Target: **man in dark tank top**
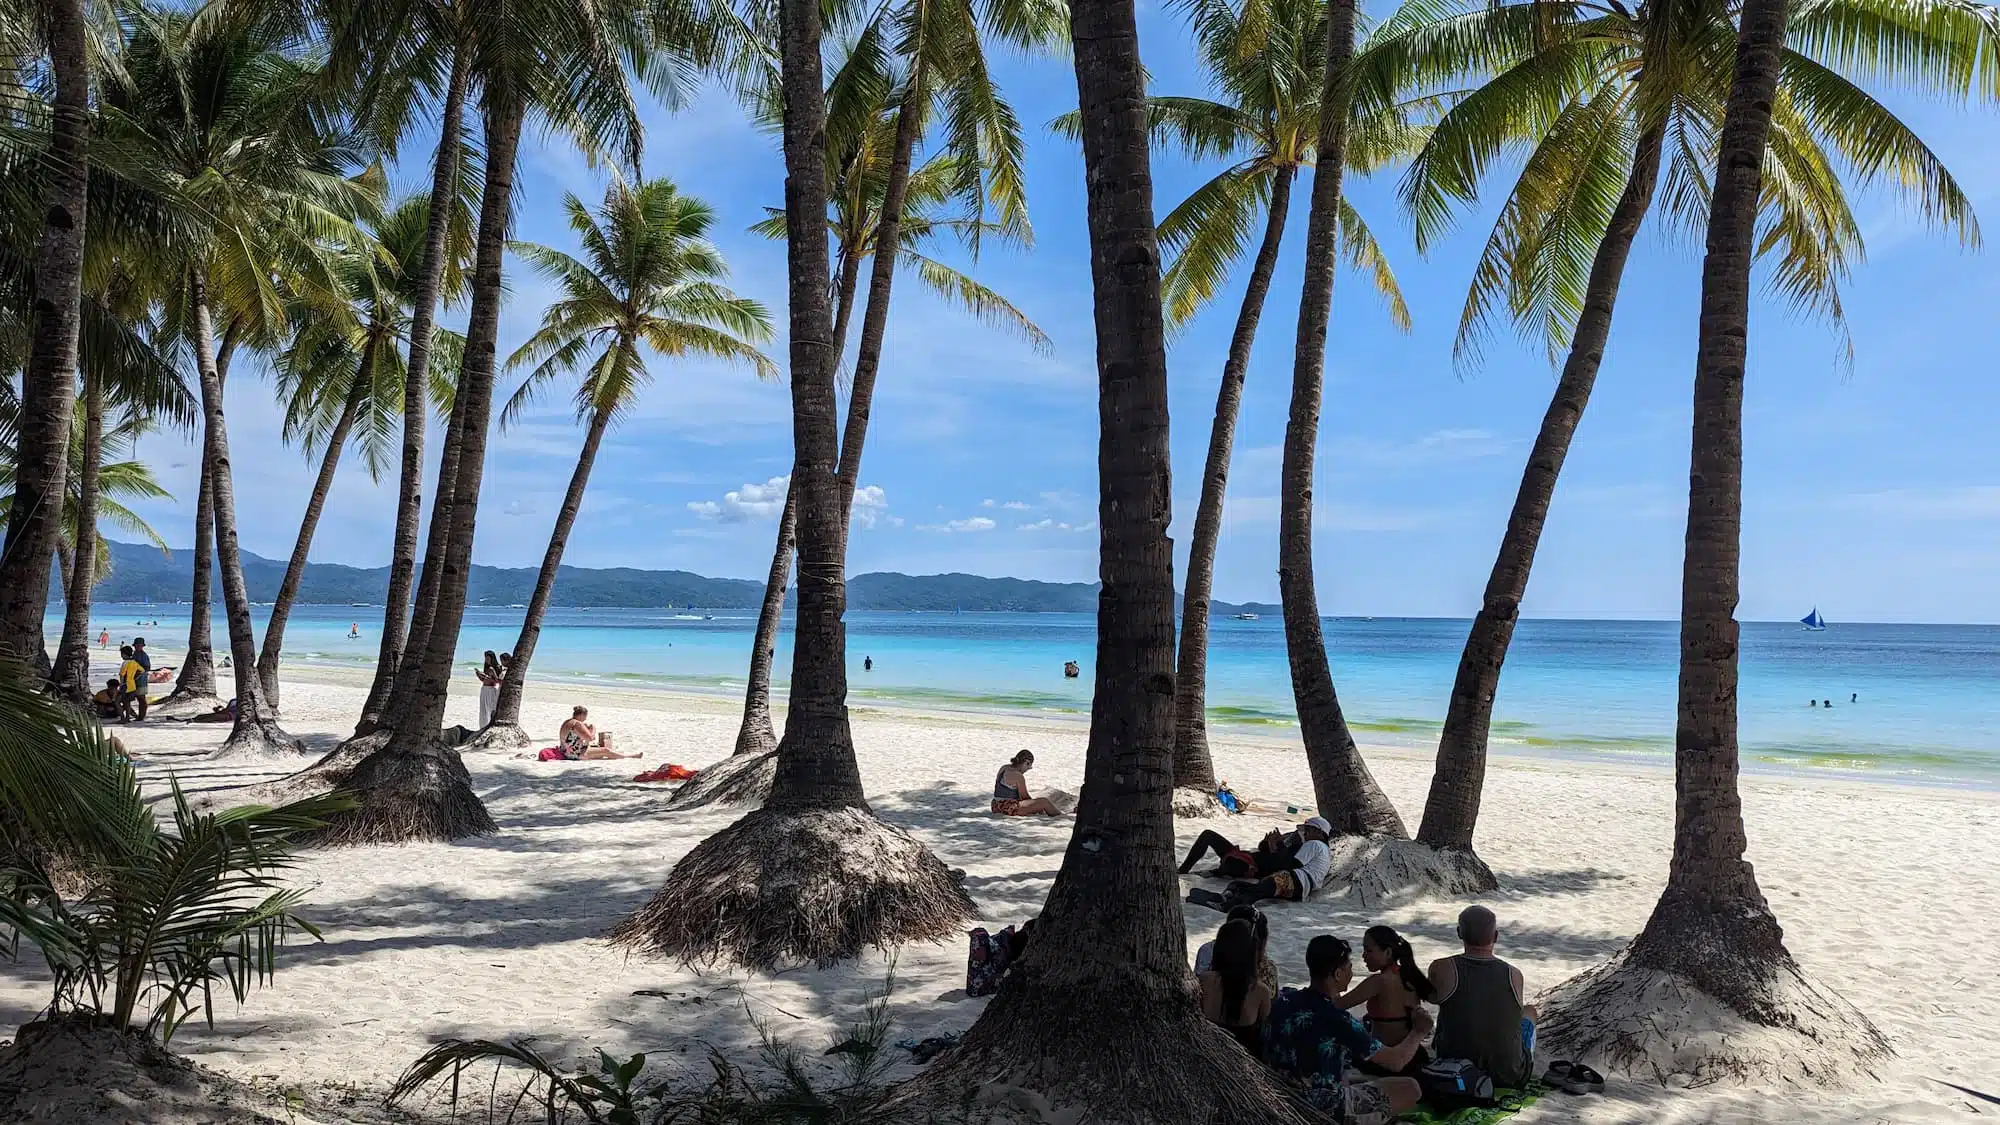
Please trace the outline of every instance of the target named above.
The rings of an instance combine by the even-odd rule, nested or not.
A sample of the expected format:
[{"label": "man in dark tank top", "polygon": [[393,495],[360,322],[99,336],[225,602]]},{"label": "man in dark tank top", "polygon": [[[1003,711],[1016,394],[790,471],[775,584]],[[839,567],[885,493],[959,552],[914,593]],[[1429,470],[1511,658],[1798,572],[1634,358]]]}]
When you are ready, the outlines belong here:
[{"label": "man in dark tank top", "polygon": [[1437,1058],[1468,1059],[1484,1069],[1498,1086],[1520,1087],[1529,1080],[1532,1061],[1529,1047],[1534,1008],[1525,1004],[1524,981],[1519,969],[1493,955],[1498,936],[1497,918],[1490,909],[1475,905],[1462,910],[1456,931],[1464,946],[1464,953],[1433,962],[1428,975],[1437,992],[1438,1013],[1432,1051]]}]

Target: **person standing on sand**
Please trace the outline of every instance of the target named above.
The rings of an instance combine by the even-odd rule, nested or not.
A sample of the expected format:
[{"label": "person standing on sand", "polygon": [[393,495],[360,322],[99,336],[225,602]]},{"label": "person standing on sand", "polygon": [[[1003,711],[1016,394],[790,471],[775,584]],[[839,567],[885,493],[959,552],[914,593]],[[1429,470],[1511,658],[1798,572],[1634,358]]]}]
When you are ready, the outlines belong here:
[{"label": "person standing on sand", "polygon": [[482,730],[490,724],[497,705],[498,690],[503,677],[497,657],[493,650],[485,650],[482,665],[475,673],[480,685],[478,726]]},{"label": "person standing on sand", "polygon": [[146,650],[146,642],[144,637],[137,637],[132,641],[133,658],[144,671],[137,699],[137,717],[143,721],[148,715],[149,699],[145,685],[150,684],[152,669],[150,658]]}]

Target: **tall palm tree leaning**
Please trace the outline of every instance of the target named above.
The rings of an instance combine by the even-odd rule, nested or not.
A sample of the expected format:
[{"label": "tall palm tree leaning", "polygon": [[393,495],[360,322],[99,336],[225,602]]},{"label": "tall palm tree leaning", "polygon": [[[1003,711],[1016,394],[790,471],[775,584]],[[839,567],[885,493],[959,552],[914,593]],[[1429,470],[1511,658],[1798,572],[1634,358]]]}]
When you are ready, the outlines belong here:
[{"label": "tall palm tree leaning", "polygon": [[[1235,431],[1254,341],[1277,262],[1297,173],[1315,162],[1324,78],[1326,0],[1278,0],[1237,8],[1222,0],[1207,0],[1188,6],[1204,68],[1228,102],[1170,95],[1148,98],[1152,137],[1181,148],[1190,158],[1223,157],[1236,161],[1193,192],[1160,223],[1159,238],[1170,256],[1162,281],[1169,332],[1182,327],[1213,299],[1236,263],[1247,253],[1261,206],[1263,226],[1222,373],[1190,546],[1178,644],[1175,755],[1176,808],[1201,809],[1213,805],[1216,779],[1207,738],[1205,679],[1210,600]],[[1434,99],[1422,96],[1409,105],[1379,105],[1356,98],[1348,125],[1345,159],[1350,171],[1367,174],[1415,151],[1425,132],[1411,123],[1412,110],[1428,107]],[[1349,267],[1369,273],[1399,329],[1409,330],[1409,313],[1386,257],[1358,212],[1342,198],[1339,221],[1341,251]],[[1075,137],[1078,114],[1058,118],[1057,130]]]},{"label": "tall palm tree leaning", "polygon": [[[642,133],[626,76],[627,65],[663,96],[678,97],[690,72],[687,42],[648,39],[642,13],[630,5],[600,5],[584,0],[542,0],[510,7],[505,0],[483,0],[467,18],[469,63],[481,94],[486,152],[464,351],[441,463],[451,466],[449,496],[442,489],[433,510],[411,634],[389,705],[390,735],[357,763],[339,784],[358,796],[355,809],[332,817],[316,839],[331,846],[455,839],[490,832],[495,824],[476,795],[458,752],[440,740],[465,605],[492,404],[504,263],[520,137],[530,111],[593,151],[615,150],[624,166],[638,166]],[[418,637],[425,587],[434,585],[436,598],[427,633]],[[689,22],[661,20],[661,29],[701,36]]]},{"label": "tall palm tree leaning", "polygon": [[1295,348],[1292,392],[1282,458],[1279,557],[1279,579],[1289,662],[1297,712],[1318,808],[1337,834],[1401,838],[1407,835],[1399,815],[1372,777],[1347,726],[1332,682],[1314,584],[1312,525],[1314,458],[1321,408],[1326,341],[1334,282],[1348,115],[1349,64],[1354,55],[1355,0],[1330,0],[1327,11],[1323,88]]},{"label": "tall palm tree leaning", "polygon": [[[1744,0],[1734,74],[1723,115],[1703,271],[1694,395],[1689,502],[1682,590],[1680,677],[1677,703],[1675,841],[1667,886],[1642,932],[1615,958],[1560,985],[1544,1004],[1544,1039],[1556,1054],[1595,1057],[1658,1082],[1673,1074],[1834,1082],[1871,1069],[1890,1055],[1888,1043],[1860,1012],[1807,979],[1794,963],[1748,861],[1738,782],[1737,726],[1742,455],[1742,418],[1752,265],[1759,237],[1759,198],[1784,52],[1786,0]],[[1685,1018],[1698,1009],[1697,1032]]]},{"label": "tall palm tree leaning", "polygon": [[[829,232],[834,241],[833,352],[843,355],[862,264],[871,263],[871,282],[841,447],[841,479],[851,503],[863,449],[891,293],[880,269],[872,266],[892,242],[890,257],[933,293],[980,319],[1020,335],[1040,351],[1051,347],[1045,333],[1004,297],[926,252],[948,235],[977,250],[987,238],[1024,246],[1032,240],[1018,166],[1020,142],[1012,114],[984,71],[963,61],[978,58],[978,43],[939,52],[936,43],[960,43],[977,31],[964,7],[924,0],[904,15],[937,25],[916,42],[953,60],[948,68],[932,58],[913,68],[900,86],[892,81],[880,46],[894,9],[883,9],[858,38],[828,88]],[[667,807],[676,810],[763,799],[774,773],[776,736],[770,713],[771,671],[796,532],[796,498],[789,484],[746,677],[744,714],[731,758],[706,769],[675,794]],[[911,78],[941,71],[951,81],[936,97],[975,102],[981,112],[946,136],[941,150],[918,165],[902,145],[909,122],[921,133],[926,113],[908,98]],[[1003,11],[1018,46],[1047,40],[1051,32],[1032,30],[1061,14],[1014,0],[1021,17]],[[754,229],[775,238],[785,237],[785,214],[781,209]],[[897,222],[886,223],[892,190],[900,185]],[[990,195],[998,213],[991,220],[984,214]],[[953,204],[966,204],[967,214],[951,214]],[[762,115],[775,120],[779,110],[772,104]]]},{"label": "tall palm tree leaning", "polygon": [[845,507],[836,474],[839,441],[829,283],[825,109],[819,0],[781,0],[779,8],[786,192],[790,371],[793,405],[800,583],[790,707],[771,794],[763,806],[695,846],[671,871],[659,893],[612,932],[618,943],[692,964],[725,961],[761,969],[801,962],[824,964],[860,954],[864,948],[954,937],[973,912],[973,904],[953,872],[906,832],[876,819],[865,802],[846,709],[845,578]]},{"label": "tall palm tree leaning", "polygon": [[750,365],[761,378],[777,378],[777,366],[757,348],[774,337],[769,315],[759,302],[737,296],[723,285],[729,271],[720,250],[707,237],[715,216],[708,204],[679,192],[669,180],[612,184],[596,216],[572,193],[563,205],[583,252],[582,259],[539,244],[515,244],[515,251],[560,286],[563,295],[544,311],[541,328],[509,358],[509,368],[534,366],[503,412],[502,427],[521,413],[550,382],[587,364],[576,404],[586,423],[585,438],[555,523],[491,721],[469,744],[472,749],[512,749],[530,744],[518,721],[525,681],[568,540],[577,517],[597,454],[609,426],[632,407],[651,378],[643,353],[648,349],[670,358],[707,357]]},{"label": "tall palm tree leaning", "polygon": [[[319,465],[288,564],[273,600],[257,662],[258,674],[272,708],[280,707],[279,670],[289,615],[301,586],[314,536],[343,453],[351,439],[358,447],[371,479],[379,481],[389,459],[388,449],[411,396],[425,404],[437,397],[435,387],[408,388],[402,347],[410,327],[404,308],[411,298],[429,224],[429,198],[417,195],[406,200],[380,222],[368,243],[342,249],[337,266],[343,298],[354,306],[351,318],[331,319],[300,315],[294,337],[277,362],[281,393],[287,402],[284,437],[302,441],[308,455],[319,452]],[[463,337],[436,329],[425,351],[445,362],[427,362],[426,377],[447,385],[455,376]],[[469,248],[469,224],[457,218],[447,220],[451,237],[442,293],[448,301],[463,289],[462,251]]]},{"label": "tall palm tree leaning", "polygon": [[86,222],[90,99],[86,22],[83,0],[49,0],[37,6],[40,26],[48,49],[53,90],[51,139],[46,153],[45,199],[36,254],[30,342],[21,384],[22,424],[18,439],[17,501],[10,510],[0,558],[0,650],[45,671],[49,667],[42,628],[63,503],[74,405]]},{"label": "tall palm tree leaning", "polygon": [[218,755],[302,749],[277,723],[256,671],[257,653],[237,534],[230,452],[216,344],[218,310],[250,324],[259,338],[276,341],[288,323],[287,297],[312,304],[318,316],[345,317],[330,266],[330,246],[366,240],[354,222],[379,206],[379,177],[346,178],[344,172],[357,163],[358,150],[347,137],[322,130],[316,69],[282,51],[283,41],[270,25],[244,12],[199,18],[178,12],[149,11],[137,16],[122,74],[105,101],[106,129],[154,175],[162,191],[199,216],[207,229],[185,254],[185,309],[200,379],[206,468],[238,701],[235,722]]},{"label": "tall palm tree leaning", "polygon": [[[1605,354],[1620,283],[1632,244],[1659,199],[1670,233],[1689,239],[1700,230],[1733,55],[1735,5],[1715,0],[1662,1],[1629,7],[1525,2],[1398,20],[1383,62],[1393,82],[1472,81],[1477,87],[1443,115],[1403,184],[1421,248],[1433,242],[1474,199],[1494,154],[1519,146],[1531,149],[1487,243],[1461,317],[1456,353],[1473,360],[1494,316],[1504,315],[1565,360],[1532,447],[1484,595],[1465,642],[1439,743],[1437,765],[1417,840],[1440,854],[1423,870],[1453,875],[1445,890],[1474,893],[1495,883],[1472,849],[1499,676],[1558,479]],[[1771,235],[1763,250],[1784,262],[1772,282],[1797,305],[1824,315],[1843,331],[1838,285],[1864,249],[1847,201],[1852,185],[1887,188],[1928,223],[1974,246],[1980,237],[1970,204],[1941,162],[1911,130],[1861,88],[1868,79],[1960,100],[2000,97],[1989,70],[2000,32],[1989,11],[1947,0],[1882,5],[1881,0],[1808,0],[1788,16],[1796,42],[1783,56],[1761,200]]]},{"label": "tall palm tree leaning", "polygon": [[1132,0],[1091,0],[1073,5],[1072,26],[1085,168],[1099,381],[1100,593],[1094,691],[1083,787],[1070,843],[1038,919],[1035,940],[958,1047],[905,1087],[904,1096],[950,1111],[986,1088],[1022,1087],[1062,1118],[1121,1125],[1300,1120],[1267,1070],[1244,1064],[1240,1046],[1202,1017],[1189,973],[1177,874],[1172,811],[1175,655],[1170,436],[1160,260],[1154,225],[1143,72]]}]

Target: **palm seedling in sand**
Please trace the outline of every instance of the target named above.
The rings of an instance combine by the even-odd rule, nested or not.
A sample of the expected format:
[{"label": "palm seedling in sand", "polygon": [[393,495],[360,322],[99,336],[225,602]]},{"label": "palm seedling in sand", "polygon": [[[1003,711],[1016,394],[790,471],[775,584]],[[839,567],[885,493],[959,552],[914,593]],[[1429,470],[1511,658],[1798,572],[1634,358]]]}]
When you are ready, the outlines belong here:
[{"label": "palm seedling in sand", "polygon": [[694,847],[671,871],[659,893],[612,932],[615,942],[691,963],[727,962],[765,968],[800,962],[826,964],[873,947],[956,936],[974,908],[963,887],[941,861],[906,832],[876,819],[866,805],[848,721],[844,613],[845,495],[836,477],[839,439],[828,244],[825,235],[828,187],[820,5],[814,0],[782,0],[779,11],[787,224],[789,359],[795,441],[792,486],[796,492],[800,581],[790,709],[770,794],[764,805]]},{"label": "palm seedling in sand", "polygon": [[413,624],[389,702],[390,734],[358,763],[342,784],[358,796],[355,810],[334,816],[319,840],[338,845],[455,839],[491,831],[494,823],[474,791],[457,751],[443,744],[440,734],[465,604],[491,414],[504,264],[520,138],[531,113],[592,152],[616,152],[624,165],[637,167],[642,129],[627,80],[628,69],[669,99],[683,95],[712,36],[690,19],[669,18],[667,3],[645,13],[629,5],[600,5],[580,0],[533,0],[518,3],[474,2],[462,23],[464,51],[484,116],[484,171],[465,343],[442,460],[451,466],[450,483],[434,503]]},{"label": "palm seedling in sand", "polygon": [[565,211],[582,250],[581,258],[541,245],[517,244],[514,251],[559,285],[562,295],[544,311],[541,328],[509,358],[509,368],[530,367],[529,375],[502,412],[502,426],[518,416],[550,382],[583,368],[575,402],[586,427],[583,443],[546,550],[490,723],[474,740],[472,748],[520,748],[530,743],[518,722],[524,684],[564,552],[601,445],[611,424],[632,409],[651,377],[644,354],[649,350],[671,359],[704,357],[748,365],[762,378],[776,378],[777,366],[757,348],[774,336],[768,314],[761,303],[737,296],[723,284],[729,271],[721,253],[707,237],[715,213],[702,201],[680,194],[670,181],[613,184],[595,216],[573,194],[565,197]]},{"label": "palm seedling in sand", "polygon": [[1156,1125],[1222,1121],[1297,1122],[1275,1080],[1202,1016],[1189,984],[1175,862],[1172,806],[1174,599],[1167,377],[1159,257],[1154,226],[1143,73],[1131,0],[1075,5],[1073,34],[1085,165],[1100,395],[1100,580],[1095,689],[1082,792],[1072,836],[1028,949],[957,1048],[904,1088],[903,1097],[947,1110],[1018,1087],[1021,1102],[1075,1120]]},{"label": "palm seedling in sand", "polygon": [[[1478,84],[1439,120],[1402,189],[1422,247],[1442,235],[1457,211],[1470,206],[1495,157],[1513,146],[1529,150],[1476,268],[1459,327],[1458,352],[1472,358],[1494,319],[1505,316],[1565,362],[1529,455],[1507,527],[1458,666],[1415,853],[1370,879],[1375,891],[1414,884],[1449,893],[1491,889],[1494,878],[1472,850],[1498,679],[1558,478],[1604,357],[1620,282],[1633,241],[1656,204],[1670,234],[1692,243],[1703,226],[1734,51],[1739,4],[1720,0],[1655,0],[1637,5],[1537,2],[1428,10],[1413,4],[1394,18],[1376,80],[1393,85]],[[1965,246],[1979,241],[1971,205],[1942,163],[1906,125],[1861,87],[1866,82],[1909,87],[1956,100],[2000,96],[1994,72],[2000,29],[1990,11],[1950,0],[1802,0],[1788,15],[1792,42],[1782,55],[1760,196],[1759,254],[1773,261],[1772,288],[1794,306],[1826,316],[1844,331],[1838,285],[1865,249],[1848,201],[1851,187],[1887,188],[1932,226],[1953,231]]]},{"label": "palm seedling in sand", "polygon": [[[888,8],[864,28],[828,86],[828,232],[833,241],[833,352],[843,355],[862,267],[873,263],[885,232],[894,236],[893,258],[931,292],[988,323],[1016,332],[1040,350],[1050,346],[1043,332],[1006,298],[934,256],[936,243],[952,237],[976,250],[988,239],[1026,246],[1030,235],[1018,164],[1022,144],[1011,112],[978,59],[979,46],[969,12],[955,4],[918,4],[905,18],[923,14],[934,26],[922,35],[926,57],[896,81],[884,40],[895,33]],[[768,790],[777,736],[770,715],[771,670],[795,537],[796,503],[789,487],[753,643],[742,719],[732,758],[706,770],[675,795],[671,808],[760,799]],[[890,296],[886,271],[872,268],[868,306],[841,448],[842,482],[851,498],[862,453]],[[920,163],[901,145],[907,122],[921,134],[929,117],[966,102],[981,110],[943,135],[940,150]],[[941,74],[949,83],[926,104],[909,102],[910,75]],[[778,125],[779,102],[767,94],[759,99],[758,116],[770,128]],[[770,237],[784,238],[784,213],[778,210],[754,229]],[[884,226],[890,187],[901,182],[898,221]],[[880,320],[872,341],[866,329]]]},{"label": "palm seedling in sand", "polygon": [[1653,1082],[1676,1076],[1832,1083],[1871,1069],[1891,1054],[1887,1041],[1860,1012],[1803,976],[1784,945],[1782,933],[1748,862],[1738,782],[1738,604],[1741,542],[1744,390],[1752,266],[1758,250],[1765,178],[1775,171],[1766,153],[1785,111],[1779,76],[1788,70],[1786,0],[1745,0],[1734,72],[1722,114],[1702,277],[1682,595],[1675,765],[1675,835],[1667,886],[1642,932],[1613,959],[1560,985],[1544,1003],[1544,1040],[1551,1055],[1598,1057]]},{"label": "palm seedling in sand", "polygon": [[347,177],[359,154],[351,138],[326,128],[316,69],[285,52],[286,42],[267,22],[245,11],[207,13],[201,18],[177,12],[148,10],[137,15],[119,76],[105,94],[105,138],[125,153],[120,163],[187,211],[200,232],[184,249],[176,322],[191,336],[200,378],[204,442],[203,451],[238,701],[234,726],[218,755],[300,748],[279,726],[256,674],[256,647],[238,543],[222,375],[217,353],[218,319],[254,342],[275,342],[286,330],[294,303],[308,303],[321,317],[344,318],[331,263],[335,248],[367,241],[354,222],[377,207],[380,181],[375,176]]},{"label": "palm seedling in sand", "polygon": [[[1176,684],[1175,785],[1200,792],[1196,804],[1212,803],[1216,780],[1207,738],[1205,680],[1210,598],[1235,430],[1254,341],[1278,258],[1298,171],[1315,165],[1324,86],[1325,0],[1251,0],[1240,7],[1211,0],[1189,6],[1203,67],[1225,101],[1158,95],[1148,100],[1152,136],[1196,158],[1220,157],[1236,161],[1187,197],[1160,223],[1159,240],[1172,256],[1162,281],[1169,330],[1185,325],[1213,298],[1248,249],[1262,210],[1262,230],[1220,380],[1185,579]],[[1411,118],[1430,109],[1435,99],[1421,96],[1409,104],[1378,104],[1355,99],[1345,157],[1350,169],[1365,175],[1415,151],[1425,133]],[[1360,215],[1343,200],[1339,216],[1340,249],[1349,266],[1370,275],[1398,327],[1409,329],[1408,313],[1389,263]],[[1058,130],[1075,137],[1079,118],[1072,112],[1057,121]]]},{"label": "palm seedling in sand", "polygon": [[[390,462],[409,397],[423,404],[448,400],[464,344],[458,333],[435,329],[426,349],[428,386],[409,386],[404,348],[411,328],[409,315],[429,223],[429,199],[415,196],[403,202],[375,226],[369,243],[343,249],[334,265],[341,299],[351,307],[351,316],[336,319],[312,317],[307,310],[293,318],[297,328],[276,363],[280,393],[287,403],[283,437],[301,444],[308,456],[318,453],[319,464],[285,573],[272,603],[256,669],[272,708],[280,706],[279,670],[289,615],[300,588],[317,526],[343,454],[351,440],[372,480],[379,481]],[[460,205],[448,223],[449,244],[440,293],[447,302],[464,292],[464,252],[470,246],[469,211]]]}]

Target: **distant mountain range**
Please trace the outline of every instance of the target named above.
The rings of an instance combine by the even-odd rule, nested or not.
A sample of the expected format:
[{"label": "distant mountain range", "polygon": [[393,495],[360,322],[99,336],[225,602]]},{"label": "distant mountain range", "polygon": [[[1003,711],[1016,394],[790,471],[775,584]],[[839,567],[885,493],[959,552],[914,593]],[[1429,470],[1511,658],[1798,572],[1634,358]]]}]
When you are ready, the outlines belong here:
[{"label": "distant mountain range", "polygon": [[[921,576],[879,571],[848,578],[848,608],[863,611],[948,612],[1096,612],[1098,591],[1096,583],[1057,583],[956,573]],[[750,580],[707,577],[684,571],[656,571],[627,568],[595,569],[563,566],[558,574],[553,603],[561,607],[753,609],[762,603],[763,583]],[[192,551],[163,552],[150,546],[113,541],[113,572],[94,592],[95,601],[173,603],[187,599],[193,574]],[[381,604],[386,596],[388,567],[366,569],[332,564],[308,564],[300,591],[301,604]],[[532,568],[508,569],[474,565],[470,582],[471,603],[504,606],[527,603],[538,572]],[[274,600],[286,565],[245,551],[242,556],[245,581],[253,603]],[[1278,613],[1277,605],[1214,603],[1213,614]],[[52,598],[59,597],[59,584],[51,581]]]}]

